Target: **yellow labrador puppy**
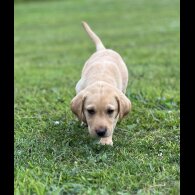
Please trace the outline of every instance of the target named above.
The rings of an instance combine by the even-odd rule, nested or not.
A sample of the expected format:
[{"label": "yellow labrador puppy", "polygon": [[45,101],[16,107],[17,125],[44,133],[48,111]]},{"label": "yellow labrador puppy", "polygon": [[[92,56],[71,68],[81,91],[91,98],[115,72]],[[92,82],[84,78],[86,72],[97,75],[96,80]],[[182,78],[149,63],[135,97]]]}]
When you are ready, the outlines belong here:
[{"label": "yellow labrador puppy", "polygon": [[71,104],[71,109],[74,114],[83,122],[87,124],[90,135],[99,137],[101,144],[113,145],[112,137],[114,129],[118,120],[122,118],[129,113],[131,107],[131,103],[129,99],[125,96],[126,89],[128,82],[128,71],[126,66],[120,55],[114,51],[110,49],[106,49],[100,39],[91,29],[85,21],[83,24],[84,28],[96,46],[96,51],[86,62],[83,68],[81,78],[78,82],[76,86],[76,91],[77,95],[72,99]]}]

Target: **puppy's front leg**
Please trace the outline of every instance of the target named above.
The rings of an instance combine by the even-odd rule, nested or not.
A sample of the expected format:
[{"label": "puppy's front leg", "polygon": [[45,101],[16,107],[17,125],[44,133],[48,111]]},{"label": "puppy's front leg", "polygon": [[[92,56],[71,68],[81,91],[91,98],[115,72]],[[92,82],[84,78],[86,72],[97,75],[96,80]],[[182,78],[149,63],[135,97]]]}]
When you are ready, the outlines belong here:
[{"label": "puppy's front leg", "polygon": [[81,122],[80,125],[82,127],[87,127],[87,124],[83,122]]},{"label": "puppy's front leg", "polygon": [[113,146],[112,135],[110,136],[105,138],[101,138],[99,143],[103,145],[109,145]]}]

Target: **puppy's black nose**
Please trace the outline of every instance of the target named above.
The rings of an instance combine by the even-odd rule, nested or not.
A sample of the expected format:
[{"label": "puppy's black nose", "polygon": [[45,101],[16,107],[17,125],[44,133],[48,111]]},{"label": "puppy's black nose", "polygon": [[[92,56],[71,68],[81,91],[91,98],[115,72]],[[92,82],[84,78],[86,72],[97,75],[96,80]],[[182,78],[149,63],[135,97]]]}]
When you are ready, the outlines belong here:
[{"label": "puppy's black nose", "polygon": [[107,129],[105,128],[101,128],[96,130],[97,135],[101,137],[105,136],[105,135],[107,131]]}]

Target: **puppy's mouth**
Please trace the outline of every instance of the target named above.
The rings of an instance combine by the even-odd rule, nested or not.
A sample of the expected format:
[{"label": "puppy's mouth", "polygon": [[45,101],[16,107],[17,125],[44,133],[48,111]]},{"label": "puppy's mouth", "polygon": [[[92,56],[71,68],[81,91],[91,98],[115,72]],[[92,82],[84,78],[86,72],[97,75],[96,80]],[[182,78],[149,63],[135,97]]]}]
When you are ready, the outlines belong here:
[{"label": "puppy's mouth", "polygon": [[110,135],[106,135],[100,136],[102,135],[97,135],[97,137],[102,138],[110,137],[108,136]]},{"label": "puppy's mouth", "polygon": [[105,138],[110,136],[111,135],[111,131],[106,129],[98,129],[92,130],[89,128],[88,127],[89,131],[89,132],[92,137]]}]

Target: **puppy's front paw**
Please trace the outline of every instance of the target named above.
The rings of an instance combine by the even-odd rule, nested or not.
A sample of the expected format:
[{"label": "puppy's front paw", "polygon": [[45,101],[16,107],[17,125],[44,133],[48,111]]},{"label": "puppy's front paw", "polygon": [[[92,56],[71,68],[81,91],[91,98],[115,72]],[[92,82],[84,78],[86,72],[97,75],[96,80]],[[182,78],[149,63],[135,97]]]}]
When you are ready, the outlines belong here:
[{"label": "puppy's front paw", "polygon": [[82,122],[80,124],[81,127],[86,127],[88,125],[86,123]]},{"label": "puppy's front paw", "polygon": [[113,146],[113,144],[112,139],[108,138],[101,138],[99,143],[103,145],[109,145]]}]

